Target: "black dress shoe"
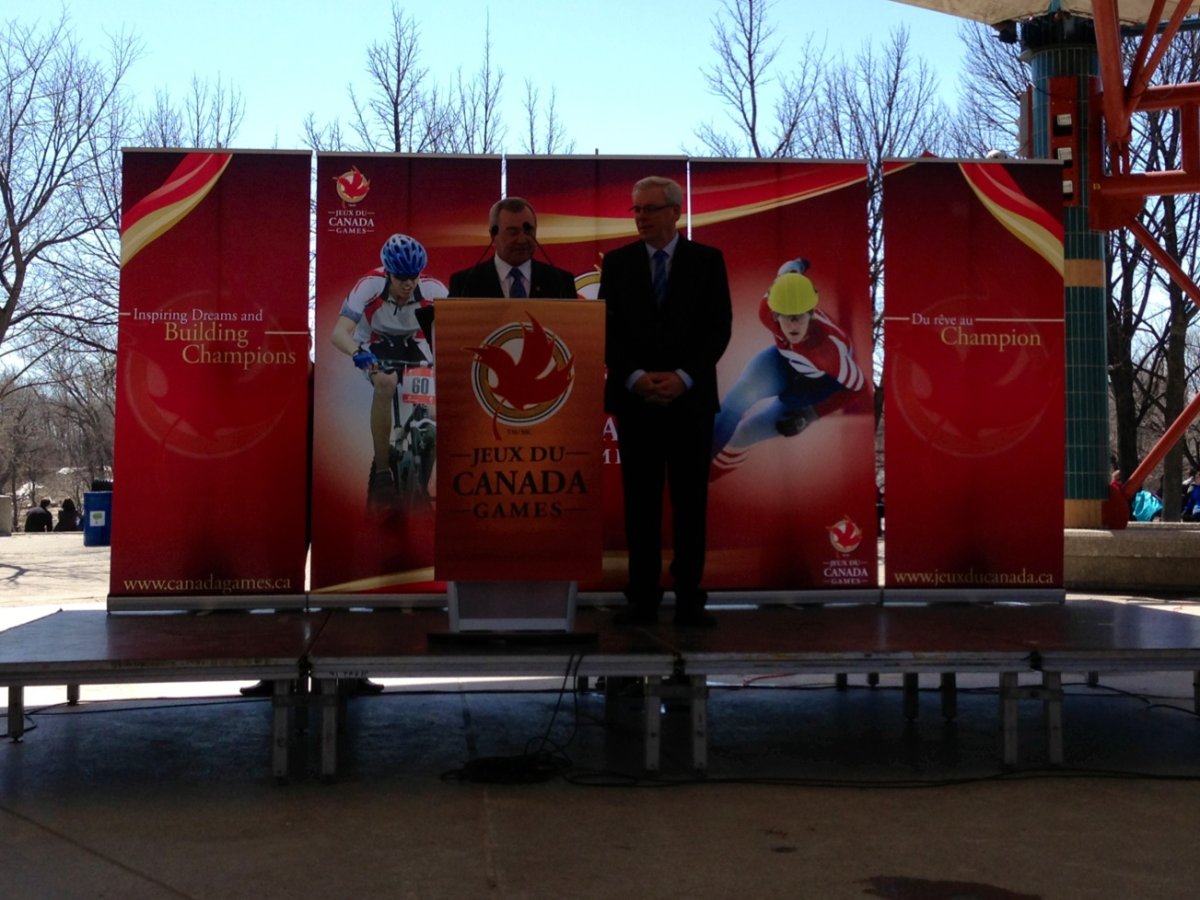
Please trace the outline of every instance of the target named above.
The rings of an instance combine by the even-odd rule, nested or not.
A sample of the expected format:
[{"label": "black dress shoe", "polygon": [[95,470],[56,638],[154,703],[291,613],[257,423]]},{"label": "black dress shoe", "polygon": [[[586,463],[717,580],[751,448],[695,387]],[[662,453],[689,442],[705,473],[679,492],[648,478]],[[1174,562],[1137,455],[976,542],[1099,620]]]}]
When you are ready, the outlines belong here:
[{"label": "black dress shoe", "polygon": [[717,626],[717,621],[714,615],[701,609],[676,609],[673,621],[675,626],[682,627],[713,628]]},{"label": "black dress shoe", "polygon": [[614,624],[621,626],[631,626],[654,625],[658,624],[658,614],[657,609],[637,607],[629,607],[617,611],[613,617]]}]

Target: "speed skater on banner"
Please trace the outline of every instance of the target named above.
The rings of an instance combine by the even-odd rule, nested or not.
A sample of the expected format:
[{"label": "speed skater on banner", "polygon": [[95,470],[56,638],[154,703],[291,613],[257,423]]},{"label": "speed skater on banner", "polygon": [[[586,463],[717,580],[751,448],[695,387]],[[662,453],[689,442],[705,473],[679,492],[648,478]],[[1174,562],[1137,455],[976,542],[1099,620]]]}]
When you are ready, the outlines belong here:
[{"label": "speed skater on banner", "polygon": [[[712,480],[728,474],[746,461],[752,445],[774,437],[795,438],[818,419],[869,395],[867,378],[856,361],[849,338],[843,330],[818,308],[818,292],[806,273],[811,265],[805,258],[784,262],[770,287],[760,300],[759,319],[773,336],[773,345],[754,355],[724,398],[714,424]],[[760,401],[770,398],[770,402],[759,407]]]},{"label": "speed skater on banner", "polygon": [[[426,250],[416,239],[404,234],[392,234],[379,251],[382,265],[361,276],[342,304],[331,338],[333,345],[349,356],[373,387],[370,417],[373,457],[368,482],[368,506],[390,507],[401,497],[401,484],[411,486],[408,496],[427,495],[433,461],[432,374],[433,358],[432,347],[433,301],[448,295],[444,284],[421,273],[429,262]],[[411,380],[414,372],[423,383],[421,390],[398,390],[406,377]]]}]

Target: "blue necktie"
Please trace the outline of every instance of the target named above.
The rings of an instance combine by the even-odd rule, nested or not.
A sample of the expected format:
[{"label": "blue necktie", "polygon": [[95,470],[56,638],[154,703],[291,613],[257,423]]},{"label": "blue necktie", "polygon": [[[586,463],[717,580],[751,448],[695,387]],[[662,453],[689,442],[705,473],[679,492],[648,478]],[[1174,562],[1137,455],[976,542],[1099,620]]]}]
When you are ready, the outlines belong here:
[{"label": "blue necktie", "polygon": [[654,266],[653,277],[653,284],[656,301],[661,308],[665,297],[667,282],[667,265],[668,255],[665,250],[659,249],[653,255]]},{"label": "blue necktie", "polygon": [[513,267],[510,273],[511,277],[510,298],[524,298],[528,296],[525,289],[523,276],[520,269]]}]

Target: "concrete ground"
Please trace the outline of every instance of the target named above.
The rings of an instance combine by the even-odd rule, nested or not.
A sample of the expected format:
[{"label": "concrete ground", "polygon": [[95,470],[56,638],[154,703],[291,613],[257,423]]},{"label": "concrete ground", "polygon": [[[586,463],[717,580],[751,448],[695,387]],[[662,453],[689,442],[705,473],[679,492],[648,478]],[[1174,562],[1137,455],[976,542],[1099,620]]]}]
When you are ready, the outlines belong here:
[{"label": "concrete ground", "polygon": [[[1200,815],[1200,722],[1193,713],[1191,673],[1106,676],[1090,687],[1082,673],[1066,679],[1064,767],[1048,769],[1039,703],[1021,705],[1021,766],[1008,773],[1000,765],[996,679],[961,675],[957,719],[942,720],[934,677],[922,678],[921,717],[910,723],[903,716],[899,676],[884,676],[874,688],[857,677],[842,691],[828,678],[717,679],[712,685],[708,779],[688,773],[688,716],[667,710],[663,774],[654,780],[640,775],[641,740],[634,700],[615,725],[604,725],[602,696],[558,681],[421,683],[388,680],[385,694],[351,700],[336,784],[320,780],[317,726],[293,735],[290,782],[277,786],[270,774],[270,703],[241,697],[235,683],[85,687],[80,705],[67,707],[62,686],[26,689],[30,729],[21,742],[0,743],[0,896],[7,898],[375,898],[572,897],[937,898],[1193,898],[1200,883],[1200,859],[1192,846]],[[104,609],[109,552],[82,546],[80,534],[0,537],[0,629],[62,608]],[[1112,598],[1195,612],[1198,599]],[[515,772],[544,772],[549,780],[526,784],[499,783]]]}]

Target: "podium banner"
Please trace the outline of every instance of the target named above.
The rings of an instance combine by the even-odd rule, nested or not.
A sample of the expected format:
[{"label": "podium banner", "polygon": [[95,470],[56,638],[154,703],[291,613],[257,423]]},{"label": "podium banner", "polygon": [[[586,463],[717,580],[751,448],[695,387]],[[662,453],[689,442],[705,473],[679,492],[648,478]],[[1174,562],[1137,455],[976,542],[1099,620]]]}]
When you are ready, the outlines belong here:
[{"label": "podium banner", "polygon": [[435,576],[440,580],[578,580],[598,578],[601,569],[603,522],[602,465],[604,305],[591,300],[452,299],[438,301],[435,335],[438,370],[439,433],[435,553]]},{"label": "podium banner", "polygon": [[886,175],[884,197],[887,299],[886,336],[886,503],[887,555],[885,597],[915,594],[959,599],[1061,595],[1063,558],[1063,494],[1065,429],[1064,262],[1060,169],[1057,164],[916,161]]},{"label": "podium banner", "polygon": [[123,162],[122,261],[119,316],[110,608],[252,605],[268,595],[304,602],[308,459],[309,331],[307,318],[310,154],[172,151],[126,151]]}]

